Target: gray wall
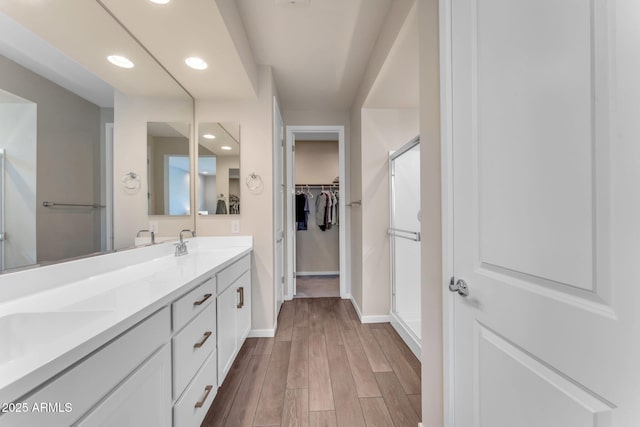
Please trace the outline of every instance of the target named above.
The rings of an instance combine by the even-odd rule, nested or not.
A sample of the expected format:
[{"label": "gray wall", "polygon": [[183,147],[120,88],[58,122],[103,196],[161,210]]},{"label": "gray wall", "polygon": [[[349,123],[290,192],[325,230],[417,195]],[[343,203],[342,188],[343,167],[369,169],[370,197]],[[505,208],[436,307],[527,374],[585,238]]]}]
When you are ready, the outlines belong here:
[{"label": "gray wall", "polygon": [[100,222],[95,217],[102,215],[97,209],[54,209],[41,207],[43,201],[82,203],[100,202],[100,194],[96,193],[100,180],[99,160],[100,156],[100,108],[72,93],[5,58],[0,56],[0,88],[10,92],[37,104],[37,150],[36,211],[37,261],[48,261],[77,256],[98,251],[100,247],[100,228],[95,225]]},{"label": "gray wall", "polygon": [[4,249],[4,268],[8,269],[36,263],[36,182],[37,116],[36,105],[28,101],[20,102],[0,102],[0,140],[7,157],[4,163],[5,172],[2,177],[4,189],[4,230],[9,232],[5,233]]}]

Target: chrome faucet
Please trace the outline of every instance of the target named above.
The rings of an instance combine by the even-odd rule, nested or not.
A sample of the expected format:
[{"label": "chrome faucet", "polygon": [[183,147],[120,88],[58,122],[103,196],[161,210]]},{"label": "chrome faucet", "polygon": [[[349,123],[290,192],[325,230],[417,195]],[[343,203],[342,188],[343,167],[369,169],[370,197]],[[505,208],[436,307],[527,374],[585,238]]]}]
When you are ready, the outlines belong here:
[{"label": "chrome faucet", "polygon": [[187,244],[188,243],[184,241],[183,234],[186,232],[191,233],[192,237],[195,237],[195,233],[193,230],[185,229],[180,231],[179,236],[180,241],[177,245],[176,243],[176,248],[175,255],[176,257],[188,254]]},{"label": "chrome faucet", "polygon": [[150,233],[151,239],[151,244],[155,244],[155,233],[152,231],[145,229],[144,229],[137,232],[136,237],[140,237],[142,232],[143,233],[146,232]]}]

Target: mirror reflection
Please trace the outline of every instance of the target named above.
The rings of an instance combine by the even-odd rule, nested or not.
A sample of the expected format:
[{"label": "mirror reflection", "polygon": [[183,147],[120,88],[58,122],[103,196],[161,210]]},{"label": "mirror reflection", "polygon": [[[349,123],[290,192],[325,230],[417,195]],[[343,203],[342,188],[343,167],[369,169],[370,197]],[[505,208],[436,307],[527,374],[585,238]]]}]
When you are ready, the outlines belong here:
[{"label": "mirror reflection", "polygon": [[107,214],[109,208],[105,197],[106,175],[106,123],[113,122],[113,104],[96,104],[23,67],[9,58],[0,55],[0,147],[2,154],[0,167],[0,269],[5,270],[80,256],[110,249],[111,239],[107,232]]},{"label": "mirror reflection", "polygon": [[[139,209],[145,210],[144,187],[136,194],[125,192],[122,180],[124,172],[144,172],[145,140],[137,136],[147,120],[138,117],[154,114],[148,110],[154,105],[143,100],[159,97],[180,102],[189,97],[154,60],[146,55],[144,47],[128,35],[98,3],[88,2],[83,10],[91,15],[100,31],[87,33],[82,23],[78,23],[75,12],[56,2],[47,2],[48,20],[41,21],[39,11],[18,1],[2,3],[0,14],[0,270],[4,271],[36,266],[133,246],[134,233],[117,217],[140,218]],[[125,71],[110,65],[102,54],[116,47],[131,53],[136,59],[136,68]],[[114,125],[114,110],[123,106],[130,108]],[[143,203],[120,203],[118,212],[114,212],[114,198],[128,201],[136,199]],[[118,86],[118,101],[114,97],[112,83]],[[42,38],[56,33],[55,43]],[[146,226],[146,218],[131,227]],[[181,200],[183,215],[188,201]],[[46,31],[53,26],[65,31]],[[136,135],[135,141],[129,137],[129,133]]]},{"label": "mirror reflection", "polygon": [[148,196],[148,215],[190,215],[190,170],[189,141],[190,127],[189,123],[147,122],[148,181],[149,185]]},{"label": "mirror reflection", "polygon": [[225,122],[227,123],[200,123],[198,127],[198,215],[213,215],[240,214],[240,131],[240,127],[238,123]]}]

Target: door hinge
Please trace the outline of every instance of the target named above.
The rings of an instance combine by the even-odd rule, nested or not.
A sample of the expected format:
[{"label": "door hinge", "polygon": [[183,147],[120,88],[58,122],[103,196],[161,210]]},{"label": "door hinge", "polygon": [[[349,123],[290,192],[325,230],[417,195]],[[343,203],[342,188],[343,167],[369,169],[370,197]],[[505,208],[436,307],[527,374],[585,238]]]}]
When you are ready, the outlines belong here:
[{"label": "door hinge", "polygon": [[297,275],[294,271],[293,276],[294,280],[297,276]]},{"label": "door hinge", "polygon": [[281,283],[284,284],[284,276],[282,276],[281,279]]},{"label": "door hinge", "polygon": [[295,145],[292,145],[292,151],[296,152],[295,151]]}]

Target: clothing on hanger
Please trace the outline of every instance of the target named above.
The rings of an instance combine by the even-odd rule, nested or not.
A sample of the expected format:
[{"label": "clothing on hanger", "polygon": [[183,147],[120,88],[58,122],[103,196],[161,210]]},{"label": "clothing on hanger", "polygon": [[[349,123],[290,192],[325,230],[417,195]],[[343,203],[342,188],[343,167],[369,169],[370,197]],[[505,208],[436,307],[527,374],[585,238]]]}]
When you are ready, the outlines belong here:
[{"label": "clothing on hanger", "polygon": [[308,230],[308,225],[307,225],[309,209],[307,195],[303,193],[298,193],[295,198],[296,208],[296,216],[297,230]]},{"label": "clothing on hanger", "polygon": [[328,204],[328,199],[325,192],[321,192],[316,198],[315,206],[316,210],[315,214],[316,224],[323,232],[327,229],[326,216],[326,212]]},{"label": "clothing on hanger", "polygon": [[229,197],[229,213],[232,214],[240,214],[240,199],[238,195],[232,194]]},{"label": "clothing on hanger", "polygon": [[226,200],[225,202],[224,197],[221,193],[218,197],[216,209],[216,214],[227,214]]}]

